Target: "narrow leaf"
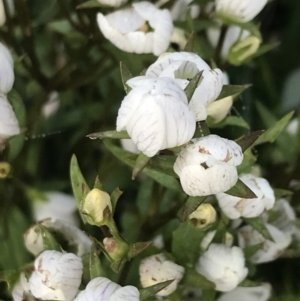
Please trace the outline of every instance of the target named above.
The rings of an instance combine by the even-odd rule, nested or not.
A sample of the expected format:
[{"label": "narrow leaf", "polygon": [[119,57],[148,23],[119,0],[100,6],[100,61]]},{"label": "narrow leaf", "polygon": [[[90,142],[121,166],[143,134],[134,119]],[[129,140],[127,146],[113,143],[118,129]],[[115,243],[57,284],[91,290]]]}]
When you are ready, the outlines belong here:
[{"label": "narrow leaf", "polygon": [[132,176],[132,180],[135,180],[136,176],[141,172],[151,159],[152,158],[148,157],[142,153],[140,153],[137,158],[135,164],[134,168],[133,169]]},{"label": "narrow leaf", "polygon": [[194,76],[187,86],[184,91],[187,97],[188,101],[190,101],[194,93],[200,82],[203,72],[204,71],[200,71]]},{"label": "narrow leaf", "polygon": [[115,139],[130,139],[130,137],[126,131],[116,132],[118,131],[107,131],[105,132],[100,132],[89,134],[85,137],[87,137],[93,140],[94,139],[102,139],[106,138]]},{"label": "narrow leaf", "polygon": [[192,197],[190,196],[187,200],[182,209],[182,213],[180,215],[183,222],[187,220],[189,215],[193,212],[204,202],[206,198],[205,196],[199,197]]},{"label": "narrow leaf", "polygon": [[77,159],[75,155],[73,155],[71,160],[70,169],[70,175],[72,187],[73,191],[81,217],[84,223],[86,223],[86,217],[81,213],[82,205],[83,202],[90,189],[87,184],[81,172]]},{"label": "narrow leaf", "polygon": [[182,283],[185,284],[190,287],[199,288],[203,290],[210,290],[215,288],[215,284],[202,275],[196,272],[194,269],[190,268],[186,268],[184,278],[182,279]]},{"label": "narrow leaf", "polygon": [[218,123],[214,123],[213,119],[208,116],[209,117],[207,121],[210,127],[215,128],[223,128],[227,126],[234,126],[243,128],[250,129],[250,127],[249,125],[242,117],[238,116],[228,116],[220,122]]},{"label": "narrow leaf", "polygon": [[120,62],[120,69],[121,77],[124,88],[124,89],[127,95],[129,93],[131,89],[126,83],[129,79],[133,78],[133,76],[126,65],[122,62]]},{"label": "narrow leaf", "polygon": [[86,9],[90,8],[103,7],[107,7],[99,2],[100,1],[94,0],[90,0],[86,2],[77,6],[76,9]]},{"label": "narrow leaf", "polygon": [[248,84],[246,85],[223,85],[222,91],[221,92],[216,100],[219,100],[225,98],[229,96],[233,96],[236,97],[238,96],[250,87],[253,85]]},{"label": "narrow leaf", "polygon": [[195,35],[194,30],[189,36],[189,37],[183,51],[188,52],[194,52],[194,43]]},{"label": "narrow leaf", "polygon": [[244,136],[236,141],[237,144],[241,147],[243,152],[244,152],[254,144],[255,142],[264,132],[263,130],[259,130],[261,131],[256,131]]},{"label": "narrow leaf", "polygon": [[135,257],[142,252],[151,245],[152,242],[150,241],[146,241],[148,242],[138,242],[131,245],[128,255],[129,258],[133,258]]},{"label": "narrow leaf", "polygon": [[102,190],[103,190],[103,187],[101,182],[99,178],[99,176],[97,176],[95,180],[94,187],[95,188]]},{"label": "narrow leaf", "polygon": [[103,268],[100,260],[99,255],[98,249],[96,244],[93,244],[91,250],[90,256],[89,259],[89,263],[90,279],[93,279],[99,277],[105,277],[106,275],[106,274]]},{"label": "narrow leaf", "polygon": [[123,191],[122,191],[118,188],[116,188],[111,194],[111,199],[112,209],[113,209],[112,213],[114,213],[117,203],[120,197],[123,193]]},{"label": "narrow leaf", "polygon": [[61,247],[53,236],[48,229],[44,226],[40,224],[38,224],[38,228],[42,236],[44,250],[51,250],[62,251],[62,249]]},{"label": "narrow leaf", "polygon": [[153,296],[157,293],[159,292],[171,284],[174,280],[169,280],[162,282],[146,288],[141,289],[140,292],[140,301],[145,300]]},{"label": "narrow leaf", "polygon": [[276,200],[277,199],[279,199],[283,197],[291,196],[295,193],[294,192],[289,190],[284,189],[280,189],[276,188],[274,190]]},{"label": "narrow leaf", "polygon": [[251,226],[264,237],[269,240],[272,241],[274,241],[272,236],[271,235],[268,230],[265,223],[264,222],[260,217],[257,217],[253,218],[243,218],[245,222]]},{"label": "narrow leaf", "polygon": [[256,194],[243,182],[239,179],[234,187],[227,191],[225,193],[230,195],[242,198],[250,199],[255,198],[257,198]]},{"label": "narrow leaf", "polygon": [[259,244],[252,245],[247,247],[243,249],[244,254],[246,259],[250,259],[251,257],[263,247],[263,243],[257,243]]},{"label": "narrow leaf", "polygon": [[237,286],[242,287],[256,287],[261,286],[261,283],[254,281],[253,281],[249,279],[245,279]]}]

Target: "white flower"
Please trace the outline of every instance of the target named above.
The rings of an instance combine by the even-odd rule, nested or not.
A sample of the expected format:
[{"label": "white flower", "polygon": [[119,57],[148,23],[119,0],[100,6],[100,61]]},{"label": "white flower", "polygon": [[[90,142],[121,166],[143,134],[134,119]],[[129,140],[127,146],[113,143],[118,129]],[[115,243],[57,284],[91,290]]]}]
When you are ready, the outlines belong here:
[{"label": "white flower", "polygon": [[120,140],[122,148],[127,151],[135,154],[139,154],[140,152],[132,140],[133,139],[122,139]]},{"label": "white flower", "polygon": [[169,77],[175,79],[182,89],[186,88],[192,78],[201,71],[203,71],[202,78],[191,99],[189,105],[194,114],[197,121],[204,120],[207,118],[206,107],[216,99],[222,90],[223,82],[223,77],[220,69],[211,69],[197,54],[186,52],[177,52],[173,53],[165,53],[160,56],[155,63],[148,68],[146,75],[152,77]]},{"label": "white flower", "polygon": [[[105,16],[100,13],[97,16],[98,25],[104,36],[117,47],[123,51],[137,53],[152,53],[155,55],[159,55],[164,52],[168,48],[171,38],[173,30],[173,24],[170,12],[166,9],[160,10],[156,6],[149,2],[141,1],[132,4],[132,7],[117,11]],[[147,21],[154,31],[148,31],[146,23]]]},{"label": "white flower", "polygon": [[14,82],[13,60],[13,59],[8,49],[4,44],[0,43],[0,92],[6,94],[11,90]]},{"label": "white flower", "polygon": [[46,200],[34,200],[33,205],[33,214],[36,221],[40,221],[49,218],[60,219],[74,225],[78,225],[78,220],[75,215],[77,208],[76,202],[73,196],[64,193],[58,192],[47,192],[45,194]]},{"label": "white flower", "polygon": [[251,258],[252,263],[262,263],[271,261],[275,259],[280,256],[281,252],[291,243],[291,236],[286,234],[270,224],[265,224],[268,230],[274,241],[274,242],[266,239],[259,233],[250,226],[245,226],[239,229],[238,236],[239,245],[243,248],[261,243],[263,244],[261,249],[254,254]]},{"label": "white flower", "polygon": [[204,251],[206,250],[213,240],[217,232],[217,230],[213,230],[208,232],[207,233],[202,240],[200,244],[201,249]]},{"label": "white flower", "polygon": [[271,288],[270,284],[266,283],[263,283],[262,285],[255,287],[238,287],[231,291],[223,294],[216,300],[219,301],[268,301],[271,296]]},{"label": "white flower", "polygon": [[190,14],[192,19],[196,19],[198,17],[200,13],[200,9],[199,5],[195,4],[190,4],[194,1],[190,0],[176,0],[174,4],[171,8],[170,11],[171,11],[172,19],[175,20],[185,21],[186,20],[186,16],[189,12]]},{"label": "white flower", "polygon": [[174,165],[174,170],[180,179],[183,190],[190,196],[205,196],[227,191],[236,184],[238,177],[236,166],[240,165],[243,159],[241,147],[233,141],[222,138],[216,135],[210,135],[208,136],[192,140],[193,143],[188,145],[182,149],[178,156]]},{"label": "white flower", "polygon": [[127,130],[129,135],[139,150],[147,156],[152,157],[160,150],[171,148],[185,144],[191,139],[195,131],[195,119],[187,104],[187,98],[183,90],[177,85],[175,81],[169,78],[157,78],[137,77],[127,81],[127,84],[133,88],[130,92],[124,99],[119,110],[117,120],[117,131]]},{"label": "white flower", "polygon": [[177,284],[180,282],[183,277],[185,269],[181,266],[167,259],[164,254],[159,254],[148,257],[141,261],[139,269],[140,279],[143,288],[148,287],[165,281],[175,279],[172,283],[157,294],[159,296],[165,296],[169,295],[174,292],[177,288]]},{"label": "white flower", "polygon": [[159,249],[163,249],[165,245],[164,240],[164,238],[162,234],[159,234],[155,236],[152,240],[152,245],[157,248]]},{"label": "white flower", "polygon": [[28,280],[23,272],[20,275],[19,281],[17,282],[13,288],[12,292],[12,296],[14,301],[20,301],[29,300],[33,299],[33,297],[30,290],[30,286]]},{"label": "white flower", "polygon": [[269,183],[266,179],[255,176],[251,174],[245,174],[240,176],[240,180],[247,186],[256,194],[257,198],[248,199],[232,196],[225,193],[220,193],[216,195],[220,207],[225,214],[231,219],[237,219],[241,217],[251,218],[256,217],[263,213],[265,209],[266,210],[270,210],[274,205],[275,201],[275,197],[274,192]]},{"label": "white flower", "polygon": [[16,135],[20,133],[20,129],[19,124],[12,107],[11,105],[4,94],[0,93],[0,117],[1,115],[0,122],[0,145],[5,143],[4,142],[10,137]]},{"label": "white flower", "polygon": [[[76,255],[81,256],[90,252],[92,244],[91,239],[82,231],[78,228],[62,220],[49,218],[39,223],[45,227],[51,232],[58,233],[67,241],[68,248],[72,249]],[[26,248],[30,252],[35,256],[39,255],[44,249],[42,234],[39,230],[39,225],[34,225],[25,232],[24,236],[24,240]]]},{"label": "white flower", "polygon": [[63,253],[56,251],[45,251],[35,259],[34,265],[35,269],[29,280],[31,292],[33,296],[42,300],[60,300],[71,301],[76,295],[80,286],[83,269],[81,258],[71,253]]},{"label": "white flower", "polygon": [[137,288],[133,286],[128,286],[122,287],[106,278],[102,277],[97,277],[90,281],[86,287],[85,290],[81,291],[78,295],[73,301],[139,301],[140,294]]},{"label": "white flower", "polygon": [[238,247],[230,247],[220,244],[211,244],[208,249],[200,258],[196,267],[197,272],[201,274],[211,281],[214,282],[216,286],[216,290],[225,292],[233,290],[238,284],[246,278],[248,270],[245,266],[245,260],[242,249]]},{"label": "white flower", "polygon": [[118,7],[126,3],[128,1],[126,0],[98,0],[98,2],[104,5],[112,7]]},{"label": "white flower", "polygon": [[47,119],[49,118],[56,113],[60,106],[60,102],[59,95],[56,91],[54,91],[49,94],[48,99],[44,105],[42,107],[41,112],[45,119]]},{"label": "white flower", "polygon": [[[250,36],[250,32],[246,30],[244,30],[237,26],[229,26],[226,33],[221,52],[221,56],[224,60],[228,57],[230,49],[236,42],[241,41],[245,39]],[[221,34],[220,28],[210,27],[207,31],[207,35],[210,42],[214,47],[216,47],[218,43],[220,34]]]},{"label": "white flower", "polygon": [[245,23],[251,21],[264,7],[267,3],[268,0],[215,0],[216,6],[216,11],[219,16],[236,21],[236,22]]},{"label": "white flower", "polygon": [[189,219],[195,222],[192,223],[198,228],[203,229],[204,229],[208,227],[213,224],[216,220],[217,215],[216,211],[212,205],[208,203],[203,203],[193,212],[189,215]]}]

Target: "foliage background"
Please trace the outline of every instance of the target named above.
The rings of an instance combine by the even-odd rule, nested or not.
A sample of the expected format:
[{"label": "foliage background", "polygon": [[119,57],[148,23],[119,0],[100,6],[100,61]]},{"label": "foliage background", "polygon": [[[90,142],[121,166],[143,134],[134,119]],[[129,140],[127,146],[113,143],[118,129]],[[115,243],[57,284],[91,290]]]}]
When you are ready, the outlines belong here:
[{"label": "foliage background", "polygon": [[[69,166],[71,155],[75,153],[88,183],[92,184],[98,173],[106,191],[111,192],[116,186],[125,191],[117,208],[117,220],[126,237],[133,239],[138,236],[142,238],[148,229],[142,228],[141,233],[134,233],[134,223],[142,223],[137,212],[141,206],[148,211],[148,216],[154,215],[153,205],[150,209],[135,201],[142,198],[150,200],[149,192],[152,186],[158,194],[160,188],[150,181],[140,186],[140,180],[132,181],[130,169],[119,161],[106,149],[101,141],[85,138],[88,133],[114,129],[118,109],[124,93],[119,70],[119,62],[123,61],[130,69],[133,74],[137,75],[155,60],[154,56],[125,53],[117,49],[102,37],[95,20],[97,9],[75,10],[84,1],[78,0],[15,0],[16,15],[8,19],[6,25],[0,29],[0,38],[13,49],[16,79],[14,88],[20,95],[26,111],[26,118],[21,116],[24,108],[19,105],[19,118],[23,119],[24,134],[12,142],[23,147],[14,156],[5,151],[1,156],[3,160],[8,160],[13,166],[13,177],[0,181],[0,270],[18,268],[33,259],[24,248],[22,235],[32,222],[31,201],[40,191],[57,190],[72,193],[69,177]],[[253,83],[253,87],[247,91],[243,95],[235,104],[232,115],[241,115],[250,125],[252,130],[265,128],[269,126],[290,110],[295,109],[297,119],[300,102],[300,2],[296,0],[273,0],[259,16],[264,42],[280,42],[279,46],[274,50],[241,67],[229,67],[228,70],[232,84]],[[271,182],[274,187],[290,189],[291,179],[295,191],[292,202],[299,214],[300,181],[299,136],[292,137],[285,133],[275,144],[260,146],[255,150],[259,153],[258,161],[263,168],[263,174]],[[273,300],[299,300],[300,258],[281,259],[273,263],[263,264],[258,267],[258,274],[261,279],[270,281],[274,290]],[[202,57],[209,59],[212,55],[212,48],[207,42],[201,21],[197,20],[183,24],[188,31],[195,30],[197,34],[197,46]],[[62,106],[55,115],[46,120],[41,116],[41,108],[51,91],[58,91]],[[249,130],[234,127],[227,127],[221,130],[212,130],[228,137],[237,137]],[[0,298],[6,299],[5,284],[0,284]],[[108,8],[101,8],[105,12],[109,12]],[[165,212],[170,204],[166,204]]]}]

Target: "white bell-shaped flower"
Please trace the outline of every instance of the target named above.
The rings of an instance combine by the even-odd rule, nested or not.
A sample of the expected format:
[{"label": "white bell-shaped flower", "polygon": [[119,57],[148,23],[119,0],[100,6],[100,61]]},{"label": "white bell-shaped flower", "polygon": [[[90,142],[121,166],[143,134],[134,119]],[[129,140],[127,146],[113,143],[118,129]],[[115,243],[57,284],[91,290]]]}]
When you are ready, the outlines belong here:
[{"label": "white bell-shaped flower", "polygon": [[100,3],[106,6],[115,7],[119,7],[127,2],[127,0],[96,0]]},{"label": "white bell-shaped flower", "polygon": [[217,14],[221,17],[232,20],[236,22],[245,23],[250,21],[264,8],[268,1],[269,0],[215,0]]},{"label": "white bell-shaped flower", "polygon": [[[143,1],[141,2],[132,3],[132,7],[117,11],[105,16],[101,13],[97,14],[97,19],[99,27],[105,37],[118,48],[124,51],[134,53],[152,53],[157,56],[164,52],[168,48],[171,38],[173,30],[173,24],[170,12],[166,9],[160,10],[153,3]],[[154,31],[148,31],[148,27],[147,22]]]},{"label": "white bell-shaped flower", "polygon": [[13,59],[10,52],[6,46],[4,44],[0,43],[0,92],[6,94],[11,90],[14,82]]},{"label": "white bell-shaped flower", "polygon": [[268,301],[271,296],[271,288],[270,284],[266,283],[263,283],[262,285],[255,287],[238,287],[231,291],[223,294],[216,300],[218,301]]},{"label": "white bell-shaped flower", "polygon": [[31,300],[34,298],[31,293],[30,288],[30,286],[28,280],[25,275],[23,271],[20,275],[19,281],[15,284],[12,290],[12,296],[14,301],[18,301]]},{"label": "white bell-shaped flower", "polygon": [[35,269],[29,280],[30,288],[32,295],[37,298],[43,300],[61,300],[72,301],[78,292],[78,289],[81,283],[81,279],[83,271],[83,266],[81,258],[71,253],[63,253],[56,251],[45,251],[37,257],[34,263],[34,267]]},{"label": "white bell-shaped flower", "polygon": [[215,283],[216,287],[216,290],[225,292],[230,291],[237,287],[238,284],[246,278],[248,270],[245,266],[245,260],[243,252],[241,248],[237,247],[233,247],[231,248],[222,244],[211,244],[208,249],[200,258],[196,266],[197,272],[201,274],[211,281]]},{"label": "white bell-shaped flower", "polygon": [[256,252],[250,259],[255,264],[267,262],[274,260],[279,257],[283,250],[288,247],[291,242],[291,235],[288,235],[272,225],[266,224],[268,230],[274,241],[268,240],[250,226],[245,226],[239,229],[238,234],[238,239],[240,247],[243,248],[261,243],[263,244],[261,249]]},{"label": "white bell-shaped flower", "polygon": [[182,89],[186,88],[192,78],[199,72],[203,71],[201,80],[190,101],[189,106],[193,112],[197,121],[205,120],[207,116],[206,107],[216,99],[222,90],[223,82],[223,77],[221,69],[211,69],[206,62],[197,55],[193,53],[185,52],[176,52],[174,53],[165,53],[160,56],[155,63],[148,68],[146,75],[152,77],[169,77],[175,79]]},{"label": "white bell-shaped flower", "polygon": [[233,141],[222,138],[216,135],[210,135],[202,138],[193,139],[191,144],[182,149],[179,154],[174,165],[174,170],[179,177],[182,187],[186,194],[193,196],[205,196],[227,191],[236,184],[238,177],[236,166],[240,165],[243,159],[243,155],[241,147]]},{"label": "white bell-shaped flower", "polygon": [[33,213],[35,221],[40,221],[49,218],[60,219],[77,226],[79,224],[78,219],[75,214],[77,210],[76,202],[74,197],[70,195],[63,193],[54,191],[52,192],[45,192],[45,199],[33,200]]},{"label": "white bell-shaped flower", "polygon": [[0,122],[0,146],[10,137],[16,135],[20,133],[20,129],[18,121],[16,117],[13,109],[11,105],[4,94],[0,93],[0,117],[1,115]]},{"label": "white bell-shaped flower", "polygon": [[275,201],[275,197],[274,192],[269,183],[266,179],[255,176],[251,174],[245,174],[240,176],[240,180],[247,186],[256,194],[257,198],[249,199],[242,198],[229,195],[225,193],[220,193],[216,195],[220,207],[225,214],[231,219],[237,219],[241,217],[251,218],[256,217],[263,213],[265,209],[266,210],[270,210],[274,205]]},{"label": "white bell-shaped flower", "polygon": [[127,130],[129,135],[139,150],[147,156],[152,157],[160,150],[171,148],[185,144],[191,139],[195,131],[195,120],[193,114],[188,107],[187,98],[183,90],[179,87],[175,81],[169,78],[159,78],[137,77],[126,82],[132,89],[124,99],[119,110],[117,120],[117,131]]},{"label": "white bell-shaped flower", "polygon": [[81,291],[78,295],[73,301],[139,301],[140,294],[137,288],[133,286],[128,286],[122,287],[106,278],[102,277],[97,277],[90,281],[86,287],[85,290]]},{"label": "white bell-shaped flower", "polygon": [[177,288],[178,283],[180,282],[183,277],[185,269],[181,266],[167,259],[164,254],[159,254],[148,257],[141,261],[139,269],[140,279],[143,288],[145,288],[165,281],[174,279],[174,281],[164,289],[157,293],[158,296],[167,296],[174,292]]},{"label": "white bell-shaped flower", "polygon": [[[76,255],[81,256],[90,252],[91,251],[92,241],[83,231],[71,224],[59,219],[50,218],[40,222],[39,224],[47,228],[51,232],[59,233],[59,236],[63,238],[67,243],[67,247],[73,250]],[[44,249],[42,234],[39,230],[39,225],[34,225],[25,232],[24,236],[24,240],[26,248],[30,252],[35,256],[39,255]]]}]

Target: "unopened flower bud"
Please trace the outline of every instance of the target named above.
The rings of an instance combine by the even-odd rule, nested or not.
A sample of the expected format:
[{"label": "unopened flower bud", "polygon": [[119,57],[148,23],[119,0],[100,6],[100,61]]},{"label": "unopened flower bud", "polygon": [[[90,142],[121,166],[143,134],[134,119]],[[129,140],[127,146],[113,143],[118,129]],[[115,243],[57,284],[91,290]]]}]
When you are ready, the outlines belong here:
[{"label": "unopened flower bud", "polygon": [[97,188],[93,188],[87,195],[84,201],[83,207],[82,208],[82,212],[87,215],[87,220],[90,224],[95,225],[101,226],[101,225],[105,224],[105,220],[107,219],[107,215],[111,214],[112,210],[112,206],[109,194]]},{"label": "unopened flower bud", "polygon": [[10,164],[7,162],[0,162],[0,179],[4,179],[5,178],[9,175],[11,168]]},{"label": "unopened flower bud", "polygon": [[118,240],[112,237],[105,237],[103,241],[104,247],[107,252],[114,261],[118,261],[125,257],[127,254],[129,250],[129,245],[120,239],[118,239]]},{"label": "unopened flower bud", "polygon": [[229,62],[234,65],[240,65],[256,53],[259,48],[261,41],[258,37],[254,36],[250,36],[240,41],[239,41],[232,46],[229,52],[228,59]]},{"label": "unopened flower bud", "polygon": [[83,269],[81,258],[71,253],[63,253],[56,251],[45,251],[37,257],[34,264],[35,270],[32,274],[29,281],[31,293],[35,297],[42,300],[62,300],[69,301],[73,300],[77,293],[80,285]]},{"label": "unopened flower bud", "polygon": [[167,259],[164,254],[158,254],[146,258],[142,260],[139,268],[140,280],[143,288],[145,288],[165,281],[174,279],[174,281],[164,289],[157,293],[158,296],[167,296],[174,292],[177,288],[177,284],[180,282],[183,277],[184,273],[184,268],[181,266]]},{"label": "unopened flower bud", "polygon": [[207,228],[215,222],[217,216],[216,211],[212,205],[208,203],[204,203],[206,204],[201,204],[194,212],[189,215],[189,218],[191,221],[195,226],[196,227],[200,229],[205,229]]}]

